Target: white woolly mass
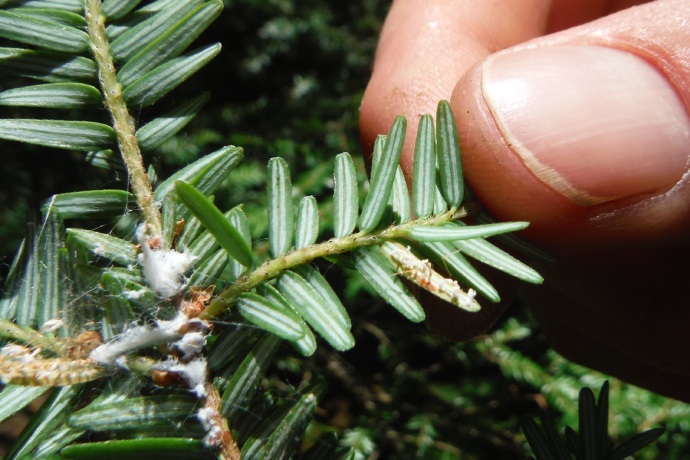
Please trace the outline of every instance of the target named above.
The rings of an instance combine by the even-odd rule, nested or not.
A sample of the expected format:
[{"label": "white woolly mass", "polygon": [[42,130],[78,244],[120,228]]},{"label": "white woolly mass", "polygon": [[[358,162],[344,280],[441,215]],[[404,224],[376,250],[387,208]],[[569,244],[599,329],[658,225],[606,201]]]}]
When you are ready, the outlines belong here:
[{"label": "white woolly mass", "polygon": [[37,350],[32,351],[26,347],[19,345],[10,343],[6,345],[0,349],[0,355],[6,356],[14,358],[21,358],[21,360],[25,362],[29,362],[33,360],[35,355],[39,351]]},{"label": "white woolly mass", "polygon": [[95,245],[92,250],[94,254],[99,255],[105,255],[106,251],[104,247],[101,243],[99,243]]},{"label": "white woolly mass", "polygon": [[57,330],[65,325],[64,321],[60,319],[51,319],[47,321],[41,326],[41,331],[51,333],[49,332],[53,332]]},{"label": "white woolly mass", "polygon": [[190,322],[197,322],[201,321],[197,319],[191,319],[185,314],[179,311],[174,318],[170,320],[159,320],[156,322],[157,328],[172,334],[180,335],[178,332],[183,326]]},{"label": "white woolly mass", "polygon": [[185,358],[195,355],[201,352],[206,343],[206,336],[199,332],[188,332],[179,340],[173,343],[173,347],[177,348],[182,353]]},{"label": "white woolly mass", "polygon": [[192,265],[196,258],[188,253],[181,253],[174,250],[153,250],[149,247],[145,233],[145,228],[141,225],[137,231],[137,236],[143,252],[138,256],[143,269],[143,274],[149,285],[156,293],[163,297],[170,297],[176,294],[184,287],[185,283],[183,275]]},{"label": "white woolly mass", "polygon": [[181,312],[173,319],[168,321],[158,320],[156,327],[144,326],[133,327],[115,339],[98,347],[91,352],[90,357],[93,360],[102,364],[111,365],[118,364],[118,358],[131,352],[141,348],[158,345],[176,340],[182,337],[178,330],[189,321],[188,317]]},{"label": "white woolly mass", "polygon": [[137,290],[125,290],[124,293],[125,297],[129,300],[135,300],[140,298],[144,296],[148,291],[145,287]]},{"label": "white woolly mass", "polygon": [[186,363],[181,363],[175,360],[166,361],[157,364],[156,368],[160,370],[173,372],[178,374],[182,377],[198,398],[205,398],[207,394],[205,386],[206,382],[207,366],[207,361],[203,358],[199,358]]},{"label": "white woolly mass", "polygon": [[197,413],[197,417],[200,421],[205,430],[209,431],[214,424],[214,418],[217,412],[210,408],[206,407],[201,407]]},{"label": "white woolly mass", "polygon": [[197,417],[208,434],[205,436],[204,440],[207,446],[219,446],[221,441],[223,430],[218,421],[221,417],[218,411],[208,407],[203,407],[197,411]]}]

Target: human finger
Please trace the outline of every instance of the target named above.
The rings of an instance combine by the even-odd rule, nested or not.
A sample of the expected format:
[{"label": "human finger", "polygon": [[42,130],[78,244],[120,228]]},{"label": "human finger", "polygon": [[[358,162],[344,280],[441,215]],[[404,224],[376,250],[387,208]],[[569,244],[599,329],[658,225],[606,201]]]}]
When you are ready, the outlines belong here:
[{"label": "human finger", "polygon": [[575,243],[579,242],[613,244],[684,239],[690,224],[690,185],[687,172],[690,159],[690,118],[687,111],[690,100],[690,28],[678,18],[690,16],[690,4],[681,0],[664,0],[629,9],[588,24],[538,39],[495,54],[468,72],[455,88],[452,103],[458,117],[466,177],[485,206],[501,220],[530,220],[532,236],[542,241]]}]

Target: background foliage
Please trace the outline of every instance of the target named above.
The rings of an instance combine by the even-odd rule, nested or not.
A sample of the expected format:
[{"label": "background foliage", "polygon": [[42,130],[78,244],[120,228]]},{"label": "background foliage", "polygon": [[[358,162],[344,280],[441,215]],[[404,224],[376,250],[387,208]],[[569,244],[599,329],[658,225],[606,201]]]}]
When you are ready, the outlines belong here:
[{"label": "background foliage", "polygon": [[[352,351],[338,353],[323,345],[307,360],[288,347],[281,347],[262,384],[269,393],[298,396],[297,388],[313,385],[325,388],[314,419],[303,442],[305,448],[326,432],[336,431],[343,445],[353,446],[358,458],[523,458],[526,442],[519,428],[520,418],[542,409],[551,412],[561,425],[577,426],[577,393],[584,384],[598,390],[605,377],[566,361],[550,349],[530,317],[528,307],[517,301],[492,333],[465,344],[448,343],[432,336],[420,325],[409,323],[375,297],[357,275],[333,271],[326,264],[320,267],[344,299],[353,320],[353,333],[358,343]],[[375,0],[325,3],[313,0],[227,1],[222,15],[201,38],[201,44],[220,41],[225,45],[220,56],[186,85],[177,97],[181,100],[202,90],[212,92],[211,102],[183,133],[166,142],[156,156],[148,159],[162,178],[201,155],[228,143],[245,147],[245,160],[216,194],[216,202],[222,210],[243,202],[256,240],[267,233],[261,224],[265,206],[266,161],[279,155],[289,162],[297,195],[312,194],[327,204],[332,191],[332,159],[337,152],[346,151],[361,159],[357,129],[357,109],[369,74],[377,37],[389,2]],[[0,142],[4,163],[0,171],[0,249],[4,274],[17,246],[44,199],[56,193],[86,189],[124,187],[125,176],[87,166],[82,157],[16,143]],[[689,458],[689,407],[613,380],[611,384],[611,434],[624,437],[652,426],[663,426],[668,430],[658,443],[644,450],[638,458]],[[21,116],[21,110],[3,108],[3,117]],[[320,207],[326,230],[329,204]],[[0,91],[13,83],[0,75]]]}]

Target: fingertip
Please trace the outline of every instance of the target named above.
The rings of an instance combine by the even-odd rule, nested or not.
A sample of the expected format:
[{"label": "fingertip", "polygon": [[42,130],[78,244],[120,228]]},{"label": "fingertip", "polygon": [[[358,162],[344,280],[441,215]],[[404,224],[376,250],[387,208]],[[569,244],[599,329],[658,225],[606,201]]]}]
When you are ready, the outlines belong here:
[{"label": "fingertip", "polygon": [[[690,223],[689,146],[690,120],[687,106],[689,73],[680,65],[685,55],[680,48],[672,49],[666,31],[677,38],[687,37],[687,31],[672,30],[670,18],[665,25],[655,25],[656,32],[645,30],[647,42],[630,45],[632,25],[647,16],[662,17],[655,9],[675,2],[659,2],[646,9],[635,9],[581,28],[493,55],[467,72],[455,88],[451,102],[457,115],[467,180],[485,206],[501,220],[528,220],[532,224],[527,234],[544,241],[592,244],[627,244],[651,241],[663,244],[686,240]],[[670,52],[662,56],[651,55],[656,43],[666,43]],[[613,36],[617,47],[611,46]]]},{"label": "fingertip", "polygon": [[431,95],[423,98],[419,96],[411,97],[407,86],[391,86],[391,81],[387,81],[374,74],[367,88],[363,98],[359,113],[360,141],[367,164],[369,164],[375,141],[378,135],[387,133],[398,115],[404,115],[408,119],[406,134],[400,164],[407,177],[411,176],[413,159],[414,146],[419,118],[425,113],[430,113],[425,110],[437,96]]},{"label": "fingertip", "polygon": [[360,109],[360,137],[366,156],[370,153],[377,135],[387,132],[397,114],[408,117],[408,129],[401,164],[407,175],[411,173],[414,144],[419,117],[424,114],[435,114],[438,101],[448,99],[459,77],[473,64],[495,51],[539,35],[544,31],[549,2],[540,2],[535,6],[531,0],[523,0],[507,3],[501,9],[501,14],[497,14],[497,6],[488,2],[421,0],[393,2],[381,33],[371,79],[366,89]]},{"label": "fingertip", "polygon": [[464,172],[468,183],[485,207],[499,220],[525,220],[530,222],[530,227],[525,233],[538,239],[549,239],[552,235],[552,228],[565,224],[564,220],[569,220],[571,230],[577,234],[578,207],[573,203],[540,182],[514,153],[495,122],[489,109],[484,101],[482,89],[482,66],[480,62],[467,72],[458,83],[454,91],[450,102],[456,114],[461,147]]}]

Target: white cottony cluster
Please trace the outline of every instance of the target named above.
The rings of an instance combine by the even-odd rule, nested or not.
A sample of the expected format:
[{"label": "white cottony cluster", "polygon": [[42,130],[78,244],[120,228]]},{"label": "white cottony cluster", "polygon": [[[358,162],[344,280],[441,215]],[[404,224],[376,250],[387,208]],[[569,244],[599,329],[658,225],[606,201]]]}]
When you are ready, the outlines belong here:
[{"label": "white cottony cluster", "polygon": [[119,358],[138,349],[170,342],[180,339],[183,335],[178,332],[183,325],[187,324],[191,320],[185,315],[180,313],[173,319],[168,321],[160,320],[157,322],[156,327],[146,326],[137,326],[127,330],[126,332],[115,339],[101,345],[92,351],[90,355],[91,359],[99,363],[107,365],[112,365],[117,363]]},{"label": "white cottony cluster", "polygon": [[[209,325],[204,321],[180,313],[170,321],[160,320],[154,325],[132,327],[115,339],[96,348],[89,356],[92,360],[102,364],[126,366],[124,356],[138,349],[165,344],[169,344],[168,350],[174,351],[166,359],[155,364],[154,369],[177,375],[185,381],[187,387],[201,400],[208,400],[207,379],[207,361],[201,354],[206,343],[206,336],[209,331]],[[183,274],[192,266],[195,259],[191,254],[172,250],[159,249],[153,238],[147,238],[143,225],[137,231],[137,236],[142,252],[139,257],[144,277],[149,287],[162,297],[168,298],[176,295],[184,288],[186,281]],[[219,423],[221,417],[217,410],[209,407],[202,407],[197,415],[207,432],[206,442],[210,445],[217,445],[223,430]],[[125,295],[129,298],[135,299],[145,294],[145,290],[126,291]]]},{"label": "white cottony cluster", "polygon": [[134,290],[125,290],[123,293],[128,300],[135,300],[140,298],[144,296],[148,292],[150,292],[145,288],[140,288],[142,289]]},{"label": "white cottony cluster", "polygon": [[[104,365],[118,365],[126,368],[124,356],[141,348],[169,344],[168,350],[177,350],[179,354],[171,353],[168,358],[155,364],[154,369],[174,374],[182,378],[190,390],[201,400],[207,400],[209,396],[207,388],[207,361],[201,354],[206,343],[206,337],[210,329],[208,323],[196,318],[190,318],[181,312],[171,320],[158,320],[155,325],[137,326],[130,328],[126,332],[107,343],[101,345],[91,352],[90,359]],[[207,432],[206,440],[209,445],[218,445],[223,430],[219,423],[222,418],[215,408],[206,407],[199,410],[198,417]]]},{"label": "white cottony cluster", "polygon": [[218,446],[222,441],[223,428],[219,422],[221,416],[217,410],[207,407],[201,407],[197,413],[197,417],[206,431],[207,433],[205,441],[208,446]]},{"label": "white cottony cluster", "polygon": [[199,332],[188,332],[179,340],[173,343],[172,346],[181,352],[183,358],[188,358],[200,354],[206,344],[206,337],[205,333]]},{"label": "white cottony cluster", "polygon": [[39,354],[39,349],[31,350],[29,348],[19,345],[10,343],[1,348],[0,349],[0,355],[14,358],[18,358],[25,362],[31,361]]},{"label": "white cottony cluster", "polygon": [[49,333],[57,331],[59,329],[65,325],[64,321],[60,319],[51,319],[44,322],[44,323],[41,327],[41,331]]},{"label": "white cottony cluster", "polygon": [[187,363],[183,363],[177,360],[164,361],[156,364],[155,368],[164,371],[172,372],[182,377],[185,381],[190,389],[195,393],[198,398],[204,398],[208,395],[205,387],[207,375],[207,361],[203,358],[197,358]]},{"label": "white cottony cluster", "polygon": [[137,231],[137,238],[142,248],[142,252],[139,257],[143,270],[143,274],[150,287],[158,294],[163,297],[171,297],[179,292],[185,286],[184,274],[192,265],[196,258],[188,253],[173,250],[153,249],[149,246],[149,241],[146,236],[143,224]]}]

